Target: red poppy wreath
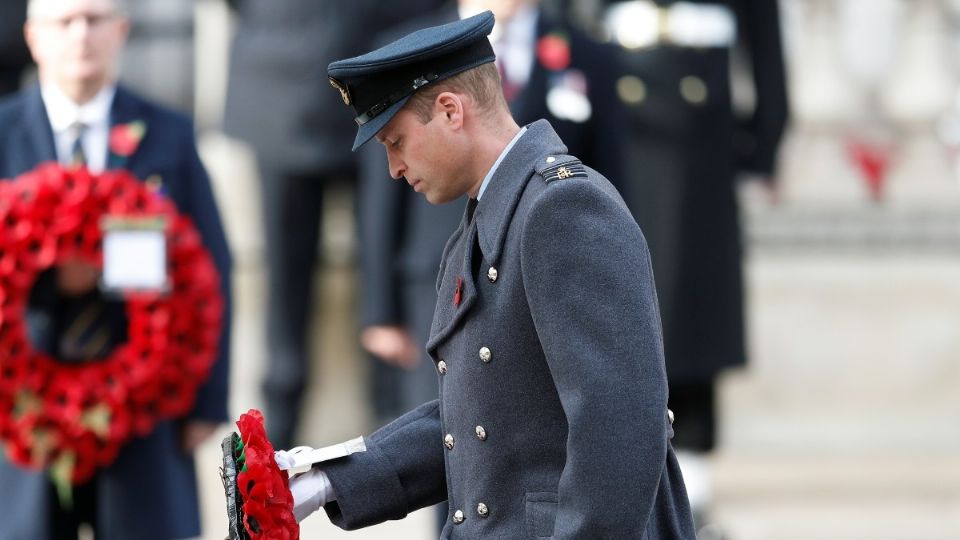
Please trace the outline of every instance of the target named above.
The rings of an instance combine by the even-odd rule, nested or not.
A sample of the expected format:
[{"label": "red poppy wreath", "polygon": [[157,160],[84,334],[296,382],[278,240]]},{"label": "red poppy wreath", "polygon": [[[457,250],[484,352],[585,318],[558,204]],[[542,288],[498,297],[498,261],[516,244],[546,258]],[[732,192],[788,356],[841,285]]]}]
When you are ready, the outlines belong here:
[{"label": "red poppy wreath", "polygon": [[[224,308],[217,270],[190,218],[178,213],[173,203],[121,169],[93,176],[83,168],[66,169],[54,164],[45,164],[11,181],[0,182],[0,436],[10,460],[24,467],[49,469],[58,485],[84,482],[99,468],[111,463],[128,439],[147,434],[159,420],[183,415],[192,407],[198,386],[206,380],[216,355]],[[170,287],[165,293],[125,292],[124,297],[128,322],[128,341],[116,347],[107,358],[75,364],[62,363],[32,347],[24,317],[31,289],[39,273],[67,260],[79,259],[102,268],[102,232],[99,225],[103,217],[164,218]]]},{"label": "red poppy wreath", "polygon": [[252,409],[240,416],[237,422],[239,433],[231,433],[222,441],[223,459],[221,474],[225,490],[229,523],[229,540],[299,540],[299,524],[293,512],[294,502],[290,489],[287,472],[280,470],[274,456],[274,450],[265,433],[263,416],[259,410]]}]

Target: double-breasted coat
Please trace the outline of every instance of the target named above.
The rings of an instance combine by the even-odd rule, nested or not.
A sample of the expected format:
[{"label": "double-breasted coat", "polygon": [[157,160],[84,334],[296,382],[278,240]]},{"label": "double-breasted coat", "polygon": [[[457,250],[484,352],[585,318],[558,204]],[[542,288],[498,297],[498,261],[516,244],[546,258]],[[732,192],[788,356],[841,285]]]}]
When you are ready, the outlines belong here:
[{"label": "double-breasted coat", "polygon": [[[119,86],[110,111],[110,126],[142,121],[147,130],[134,153],[124,159],[114,156],[107,161],[107,168],[125,168],[142,180],[152,177],[161,181],[160,192],[171,198],[180,212],[191,217],[220,274],[222,291],[226,304],[218,355],[208,380],[198,391],[196,403],[186,418],[218,422],[226,421],[230,322],[230,256],[208,177],[197,155],[192,125],[186,117],[150,103]],[[133,439],[120,452],[113,464],[97,472],[97,537],[107,539],[131,539],[162,540],[200,535],[198,493],[193,456],[183,452],[180,447],[178,421],[161,421],[147,437]],[[33,86],[0,104],[0,178],[11,179],[43,162],[57,160],[53,136],[39,87]],[[31,540],[49,537],[51,495],[46,472],[20,469],[0,457],[0,540]],[[125,328],[115,330],[115,335],[125,334]],[[53,284],[38,283],[35,287],[49,287]]]},{"label": "double-breasted coat", "polygon": [[338,498],[325,508],[333,522],[346,529],[402,517],[418,508],[448,499],[450,510],[441,538],[694,538],[692,523],[681,476],[671,447],[661,330],[650,260],[642,233],[616,190],[606,179],[571,156],[548,122],[538,121],[529,126],[497,168],[471,219],[469,209],[446,246],[437,282],[438,297],[428,347],[440,381],[440,399],[423,405],[368,437],[366,452],[324,465]]}]

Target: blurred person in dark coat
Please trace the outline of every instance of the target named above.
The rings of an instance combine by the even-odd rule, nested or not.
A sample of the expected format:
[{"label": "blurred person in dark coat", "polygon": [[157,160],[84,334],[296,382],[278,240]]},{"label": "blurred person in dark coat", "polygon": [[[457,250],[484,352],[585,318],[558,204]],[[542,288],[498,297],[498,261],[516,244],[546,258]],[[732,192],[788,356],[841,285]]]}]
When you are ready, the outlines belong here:
[{"label": "blurred person in dark coat", "polygon": [[0,5],[0,97],[19,89],[24,71],[31,63],[30,55],[23,37],[23,25],[26,19],[26,0],[8,0]]},{"label": "blurred person in dark coat", "polygon": [[439,0],[412,0],[401,3],[386,3],[370,0],[228,0],[237,17],[237,31],[232,46],[224,123],[225,132],[250,144],[255,152],[260,179],[265,236],[268,286],[266,325],[267,352],[264,382],[266,428],[272,442],[279,447],[291,447],[299,424],[302,400],[309,374],[308,330],[314,295],[314,283],[324,194],[330,185],[355,178],[355,158],[350,149],[350,136],[341,127],[350,120],[336,94],[331,92],[324,66],[334,59],[354,55],[370,44],[380,30],[417,15],[436,5]]},{"label": "blurred person in dark coat", "polygon": [[[773,189],[776,155],[788,114],[778,8],[776,0],[658,1],[617,3],[607,12],[613,36],[626,48],[627,74],[618,81],[618,93],[630,111],[624,135],[630,138],[629,184],[623,189],[624,197],[649,240],[663,322],[671,408],[676,414],[675,441],[694,510],[704,510],[710,498],[708,472],[702,457],[714,448],[716,437],[715,381],[723,369],[746,364],[744,320],[741,234],[735,188],[742,173],[758,176]],[[731,84],[731,61],[734,56],[748,68],[754,96],[752,107],[742,113],[733,109]]]},{"label": "blurred person in dark coat", "polygon": [[[614,89],[617,71],[616,49],[593,41],[581,32],[543,12],[537,0],[460,0],[387,34],[398,38],[413,29],[450,22],[491,8],[497,19],[491,36],[511,113],[520,124],[546,118],[573,153],[616,183],[621,176],[623,140],[621,124],[624,111]],[[386,416],[392,417],[437,396],[436,371],[423,353],[436,303],[436,275],[445,242],[461,221],[464,199],[441,205],[432,205],[400,183],[385,181],[389,173],[383,151],[371,145],[361,150],[364,154],[359,207],[362,213],[361,242],[362,300],[362,342],[367,349],[382,360],[396,366],[392,380],[401,388],[399,408]]]},{"label": "blurred person in dark coat", "polygon": [[[208,381],[200,387],[193,410],[183,418],[159,422],[149,435],[127,442],[113,463],[98,472],[92,481],[74,488],[72,509],[62,506],[46,471],[24,470],[0,459],[0,540],[77,538],[78,524],[89,523],[99,539],[167,539],[199,536],[201,527],[193,451],[226,419],[229,350],[230,258],[210,183],[196,150],[192,124],[182,115],[146,101],[116,83],[117,61],[130,27],[118,0],[30,0],[25,35],[39,70],[39,82],[0,103],[0,178],[13,178],[46,161],[71,163],[79,143],[87,168],[96,173],[109,168],[124,168],[140,179],[153,178],[156,186],[174,202],[178,210],[192,219],[220,273],[226,316],[219,343],[219,353]],[[81,261],[67,262],[38,277],[32,293],[40,300],[29,309],[30,334],[62,361],[77,361],[104,356],[126,340],[127,328],[123,304],[105,296],[96,289],[97,269]],[[110,128],[140,121],[147,130],[132,154],[117,161],[107,142]],[[103,347],[93,339],[71,343],[69,325],[81,319],[90,307],[102,310],[103,317],[93,316],[97,330],[110,337]],[[78,137],[70,128],[78,121],[85,126]]]}]

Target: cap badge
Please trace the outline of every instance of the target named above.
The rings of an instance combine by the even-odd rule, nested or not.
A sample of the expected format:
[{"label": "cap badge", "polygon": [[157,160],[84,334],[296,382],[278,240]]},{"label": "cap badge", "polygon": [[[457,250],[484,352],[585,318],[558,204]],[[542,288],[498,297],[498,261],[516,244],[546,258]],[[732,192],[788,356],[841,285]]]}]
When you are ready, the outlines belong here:
[{"label": "cap badge", "polygon": [[351,100],[350,95],[346,87],[341,83],[332,77],[329,77],[330,84],[336,89],[340,92],[343,101],[345,105],[350,106],[351,104]]}]

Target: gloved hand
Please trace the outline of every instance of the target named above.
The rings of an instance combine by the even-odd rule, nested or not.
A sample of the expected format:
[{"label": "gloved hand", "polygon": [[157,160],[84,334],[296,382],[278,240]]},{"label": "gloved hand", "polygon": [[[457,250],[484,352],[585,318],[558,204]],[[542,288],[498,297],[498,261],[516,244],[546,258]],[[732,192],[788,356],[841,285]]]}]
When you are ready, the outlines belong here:
[{"label": "gloved hand", "polygon": [[364,438],[360,437],[352,440],[318,449],[305,446],[297,447],[290,450],[280,450],[275,452],[275,459],[280,469],[287,471],[290,476],[289,486],[294,498],[294,512],[297,522],[301,521],[324,505],[335,500],[336,496],[328,477],[319,466],[321,462],[350,455],[354,453],[367,451]]},{"label": "gloved hand", "polygon": [[294,501],[294,514],[297,521],[301,521],[327,503],[335,500],[335,495],[331,484],[327,476],[318,466],[304,473],[296,475],[290,478],[289,485]]}]

